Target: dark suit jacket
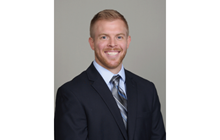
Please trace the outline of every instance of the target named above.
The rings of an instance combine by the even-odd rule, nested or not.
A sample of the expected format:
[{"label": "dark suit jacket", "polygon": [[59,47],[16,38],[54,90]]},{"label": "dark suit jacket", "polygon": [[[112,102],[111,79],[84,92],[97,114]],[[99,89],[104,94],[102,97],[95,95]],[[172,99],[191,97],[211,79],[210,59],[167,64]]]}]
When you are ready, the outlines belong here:
[{"label": "dark suit jacket", "polygon": [[120,112],[111,92],[101,76],[93,65],[92,63],[89,68],[71,81],[66,83],[58,89],[56,100],[55,119],[55,140],[165,140],[165,131],[161,113],[160,110],[160,105],[157,93],[154,84],[126,70],[125,69],[126,81],[126,89],[128,109],[128,128],[126,132]]}]

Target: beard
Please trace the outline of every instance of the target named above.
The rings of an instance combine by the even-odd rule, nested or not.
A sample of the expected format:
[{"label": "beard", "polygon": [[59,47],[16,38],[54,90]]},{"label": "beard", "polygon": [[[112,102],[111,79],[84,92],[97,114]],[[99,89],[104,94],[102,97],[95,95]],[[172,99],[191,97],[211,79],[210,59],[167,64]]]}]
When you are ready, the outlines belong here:
[{"label": "beard", "polygon": [[[105,49],[104,52],[109,51],[116,51],[120,52],[119,55],[120,56],[116,58],[112,58],[112,59],[102,55],[96,51],[95,52],[95,56],[96,62],[102,66],[103,67],[107,69],[115,69],[119,67],[121,65],[124,58],[126,54],[127,50],[125,50],[123,51],[122,49],[118,48],[107,48],[109,49]],[[104,55],[106,55],[105,53]]]}]

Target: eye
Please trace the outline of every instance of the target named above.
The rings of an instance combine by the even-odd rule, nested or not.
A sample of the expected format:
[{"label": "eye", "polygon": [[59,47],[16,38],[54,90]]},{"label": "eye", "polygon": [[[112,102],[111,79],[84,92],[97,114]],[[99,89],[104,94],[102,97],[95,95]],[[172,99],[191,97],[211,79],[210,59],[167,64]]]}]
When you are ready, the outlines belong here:
[{"label": "eye", "polygon": [[101,39],[107,39],[107,37],[105,36],[101,36]]},{"label": "eye", "polygon": [[123,37],[122,36],[118,36],[117,39],[123,39]]}]

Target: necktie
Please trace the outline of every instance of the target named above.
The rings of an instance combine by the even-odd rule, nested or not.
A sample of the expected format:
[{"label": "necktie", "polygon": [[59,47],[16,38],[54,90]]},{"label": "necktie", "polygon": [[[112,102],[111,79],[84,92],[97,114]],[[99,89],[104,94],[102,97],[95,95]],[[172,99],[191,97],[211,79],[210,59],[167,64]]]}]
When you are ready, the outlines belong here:
[{"label": "necktie", "polygon": [[112,93],[115,100],[121,113],[122,118],[126,129],[127,129],[127,98],[125,94],[121,88],[120,89],[119,84],[120,76],[118,75],[114,76],[113,76],[110,82],[113,84]]}]

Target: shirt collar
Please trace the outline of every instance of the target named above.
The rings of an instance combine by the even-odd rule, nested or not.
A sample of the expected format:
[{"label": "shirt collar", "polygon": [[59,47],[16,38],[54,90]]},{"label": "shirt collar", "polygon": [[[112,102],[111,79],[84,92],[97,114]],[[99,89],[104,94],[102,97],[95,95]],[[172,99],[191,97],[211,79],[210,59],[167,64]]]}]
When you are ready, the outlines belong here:
[{"label": "shirt collar", "polygon": [[102,77],[106,83],[109,83],[112,77],[116,75],[120,75],[121,77],[121,79],[124,83],[125,81],[125,73],[123,65],[122,66],[121,70],[116,74],[113,73],[105,68],[101,66],[100,66],[94,59],[93,64]]}]

